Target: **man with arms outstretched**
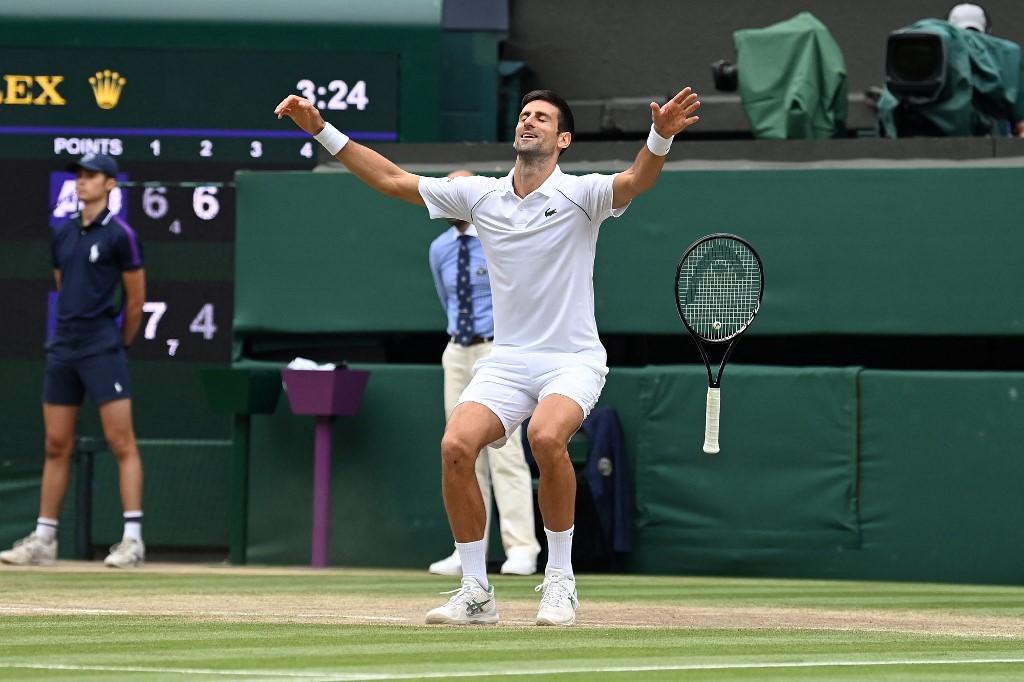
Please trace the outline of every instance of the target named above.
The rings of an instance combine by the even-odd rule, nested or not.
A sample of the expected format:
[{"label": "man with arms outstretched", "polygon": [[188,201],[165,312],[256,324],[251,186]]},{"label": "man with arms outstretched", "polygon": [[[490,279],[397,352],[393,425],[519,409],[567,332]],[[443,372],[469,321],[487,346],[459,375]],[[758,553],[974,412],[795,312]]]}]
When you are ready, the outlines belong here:
[{"label": "man with arms outstretched", "polygon": [[653,122],[650,136],[630,168],[616,175],[564,175],[556,164],[560,154],[572,144],[573,114],[561,96],[546,90],[531,91],[523,99],[515,135],[516,162],[512,171],[505,177],[428,178],[411,174],[325,123],[312,102],[292,94],[274,110],[278,118],[287,116],[316,139],[358,178],[383,194],[427,207],[431,218],[450,218],[475,224],[490,268],[494,324],[493,354],[475,364],[473,379],[463,393],[442,437],[442,494],[463,569],[462,584],[447,603],[427,613],[426,623],[494,623],[499,619],[494,594],[486,575],[484,538],[485,508],[475,472],[475,460],[483,446],[499,447],[532,412],[527,435],[541,474],[538,495],[549,552],[537,625],[573,625],[578,597],[570,560],[577,479],[566,449],[569,440],[598,400],[607,372],[606,355],[596,328],[592,277],[599,227],[606,218],[620,216],[632,199],[655,185],[673,137],[697,121],[698,97],[687,87],[664,105],[650,104]]}]

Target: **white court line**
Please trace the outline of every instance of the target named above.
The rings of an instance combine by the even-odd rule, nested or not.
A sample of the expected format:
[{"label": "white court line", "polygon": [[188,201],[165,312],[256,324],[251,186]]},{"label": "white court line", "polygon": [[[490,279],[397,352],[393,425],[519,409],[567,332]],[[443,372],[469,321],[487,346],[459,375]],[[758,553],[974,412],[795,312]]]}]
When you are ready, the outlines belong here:
[{"label": "white court line", "polygon": [[320,680],[327,682],[366,682],[384,680],[407,680],[478,677],[546,676],[566,674],[718,670],[757,669],[788,669],[830,667],[858,667],[944,665],[1024,664],[1024,657],[1011,658],[927,659],[910,659],[871,661],[837,660],[778,662],[704,663],[628,666],[578,667],[541,668],[528,670],[496,670],[390,673],[338,673],[327,671],[296,672],[268,670],[226,670],[195,668],[168,668],[125,666],[81,665],[50,663],[24,663],[0,662],[0,669],[20,669],[111,672],[196,675],[209,675]]}]

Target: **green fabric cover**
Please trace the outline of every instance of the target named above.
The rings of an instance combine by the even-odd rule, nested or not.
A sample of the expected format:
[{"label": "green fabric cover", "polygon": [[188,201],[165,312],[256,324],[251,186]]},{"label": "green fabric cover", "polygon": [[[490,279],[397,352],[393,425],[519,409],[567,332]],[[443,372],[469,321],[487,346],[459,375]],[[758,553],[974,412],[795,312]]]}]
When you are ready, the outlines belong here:
[{"label": "green fabric cover", "polygon": [[825,26],[810,12],[802,12],[793,18],[764,28],[739,30],[734,33],[734,39],[742,104],[756,138],[779,139],[828,138],[844,134],[847,111],[847,78],[845,62],[841,50]]}]

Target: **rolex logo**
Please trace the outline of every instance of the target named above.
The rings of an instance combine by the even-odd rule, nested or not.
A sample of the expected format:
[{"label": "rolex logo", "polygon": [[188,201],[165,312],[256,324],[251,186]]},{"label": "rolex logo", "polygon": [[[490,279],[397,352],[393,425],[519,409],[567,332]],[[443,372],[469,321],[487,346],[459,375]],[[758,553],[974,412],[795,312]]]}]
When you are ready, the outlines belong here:
[{"label": "rolex logo", "polygon": [[126,81],[118,72],[107,69],[96,72],[95,76],[89,77],[89,82],[92,87],[97,105],[102,109],[108,110],[117,106],[121,93]]}]

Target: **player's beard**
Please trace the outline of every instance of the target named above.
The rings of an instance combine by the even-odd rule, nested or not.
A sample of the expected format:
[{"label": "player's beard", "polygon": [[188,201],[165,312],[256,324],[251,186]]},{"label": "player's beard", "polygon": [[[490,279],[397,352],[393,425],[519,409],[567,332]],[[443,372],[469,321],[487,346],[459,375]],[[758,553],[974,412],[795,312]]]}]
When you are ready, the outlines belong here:
[{"label": "player's beard", "polygon": [[519,160],[524,164],[529,166],[536,165],[543,165],[552,155],[554,149],[546,149],[541,140],[538,140],[539,144],[534,144],[521,149],[518,138],[513,145]]}]

